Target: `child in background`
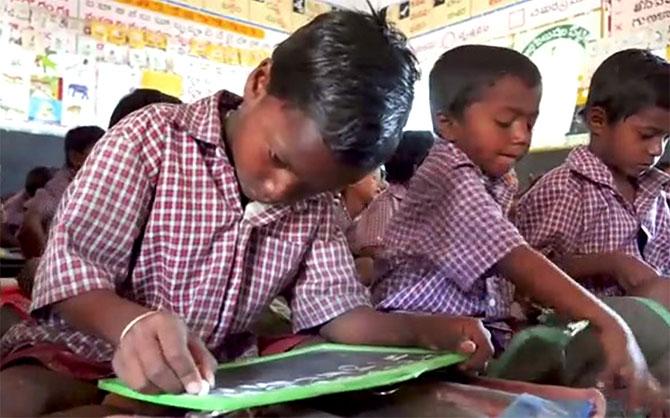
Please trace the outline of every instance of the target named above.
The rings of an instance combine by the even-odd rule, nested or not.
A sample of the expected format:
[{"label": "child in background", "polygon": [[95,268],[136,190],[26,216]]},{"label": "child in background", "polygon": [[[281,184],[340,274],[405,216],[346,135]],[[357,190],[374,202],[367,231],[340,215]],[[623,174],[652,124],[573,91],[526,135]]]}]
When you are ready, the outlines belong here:
[{"label": "child in background", "polygon": [[528,151],[533,126],[537,118],[541,93],[541,74],[530,60],[518,52],[504,48],[476,45],[468,45],[448,51],[439,58],[430,75],[430,102],[435,131],[440,137],[410,183],[405,199],[386,232],[388,270],[373,287],[373,301],[380,310],[473,316],[484,320],[501,350],[511,335],[505,322],[509,317],[513,285],[539,302],[571,318],[589,320],[598,338],[591,341],[594,346],[599,339],[606,365],[599,378],[605,383],[623,382],[631,396],[631,407],[650,406],[657,412],[662,405],[657,383],[650,373],[632,332],[618,315],[528,245],[507,217],[517,185],[513,167]]},{"label": "child in background", "polygon": [[66,132],[64,149],[66,162],[64,167],[57,171],[42,189],[38,190],[32,198],[25,203],[24,219],[17,236],[23,253],[26,258],[38,257],[43,253],[50,226],[61,198],[67,187],[84,163],[94,144],[104,135],[105,131],[97,126],[81,126]]},{"label": "child in background", "polygon": [[18,247],[19,245],[16,234],[23,222],[24,210],[25,203],[33,197],[37,191],[45,186],[52,176],[52,170],[46,167],[41,166],[31,169],[28,173],[25,180],[24,189],[12,196],[2,205],[5,211],[5,219],[2,224],[2,247]]},{"label": "child in background", "polygon": [[384,249],[383,238],[384,232],[389,222],[400,206],[410,179],[427,155],[434,141],[433,134],[427,131],[405,131],[395,153],[385,164],[386,179],[388,186],[375,198],[369,204],[353,224],[348,234],[348,240],[357,265],[359,277],[366,286],[371,285],[376,274],[375,261]]},{"label": "child in background", "polygon": [[158,103],[177,104],[182,104],[181,100],[176,97],[166,94],[154,89],[139,88],[135,90],[131,93],[123,97],[119,102],[112,113],[109,123],[109,130],[118,123],[125,117],[132,113],[149,105]]},{"label": "child in background", "polygon": [[541,252],[598,297],[628,295],[645,296],[636,290],[670,275],[670,211],[665,190],[670,183],[670,176],[654,168],[667,145],[670,128],[670,64],[648,51],[633,49],[616,53],[603,62],[593,75],[584,116],[590,132],[590,144],[573,150],[564,164],[548,173],[523,196],[518,205],[516,224],[528,243]]},{"label": "child in background", "polygon": [[355,238],[352,234],[353,228],[352,228],[359,217],[366,209],[385,189],[387,185],[383,177],[383,173],[381,168],[377,168],[371,173],[362,178],[361,180],[344,188],[336,200],[343,211],[341,225],[350,243],[355,245]]},{"label": "child in background", "polygon": [[[6,214],[2,224],[2,247],[18,247],[19,243],[15,235],[22,223],[25,202],[32,198],[38,190],[42,188],[50,179],[52,175],[52,170],[46,167],[39,166],[30,170],[26,177],[24,189],[10,198],[2,207]],[[18,288],[14,284],[0,287],[0,337],[14,324],[28,317],[28,311],[30,292],[23,288],[21,278],[17,276]],[[12,275],[16,274],[11,270],[7,272],[3,267],[3,275],[7,274]]]},{"label": "child in background", "polygon": [[356,281],[353,262],[341,230],[334,225],[332,193],[360,180],[393,154],[408,115],[418,74],[415,60],[402,35],[390,28],[381,16],[347,11],[324,13],[288,37],[248,77],[242,98],[224,91],[189,105],[151,105],[125,118],[107,133],[65,194],[37,275],[32,308],[36,324],[22,323],[9,330],[2,340],[0,415],[37,415],[99,400],[92,381],[115,372],[129,387],[142,392],[199,393],[204,378],[212,385],[217,363],[236,358],[254,347],[249,331],[266,305],[281,292],[289,296],[294,330],[342,343],[419,346],[473,353],[465,366],[481,367],[490,355],[490,343],[480,322],[470,318],[378,313],[370,305],[366,289]]},{"label": "child in background", "polygon": [[360,222],[366,217],[368,206],[373,203],[378,196],[386,189],[387,185],[383,177],[383,172],[380,167],[372,173],[368,175],[356,183],[348,186],[337,195],[335,199],[337,223],[344,233],[350,250],[354,258],[359,280],[364,284],[368,285],[372,271],[372,266],[367,258],[360,258],[359,253],[361,245],[366,238],[362,230],[359,226]]}]

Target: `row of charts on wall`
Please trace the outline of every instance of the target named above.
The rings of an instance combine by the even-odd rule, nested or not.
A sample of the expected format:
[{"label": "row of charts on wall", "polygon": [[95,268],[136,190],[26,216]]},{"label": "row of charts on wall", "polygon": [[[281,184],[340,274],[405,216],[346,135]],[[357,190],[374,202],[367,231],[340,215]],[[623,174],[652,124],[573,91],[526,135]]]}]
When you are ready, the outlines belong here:
[{"label": "row of charts on wall", "polygon": [[166,10],[153,11],[144,9],[150,1],[134,6],[131,1],[99,0],[54,0],[46,2],[15,0],[6,0],[0,20],[0,50],[4,51],[0,64],[0,128],[4,128],[61,134],[69,127],[84,124],[106,126],[112,110],[120,98],[137,88],[155,88],[190,102],[223,89],[240,93],[249,72],[258,62],[269,56],[274,46],[287,37],[286,33],[221,19],[206,21],[189,12],[183,18],[166,15]]}]

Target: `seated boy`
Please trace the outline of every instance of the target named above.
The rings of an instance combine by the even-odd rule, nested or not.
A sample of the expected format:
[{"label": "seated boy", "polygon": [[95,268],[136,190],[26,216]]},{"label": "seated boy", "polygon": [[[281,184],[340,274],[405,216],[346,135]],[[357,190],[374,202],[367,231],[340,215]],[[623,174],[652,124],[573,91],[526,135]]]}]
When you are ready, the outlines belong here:
[{"label": "seated boy", "polygon": [[249,75],[242,98],[224,91],[189,105],[151,105],[123,119],[101,140],[63,199],[37,274],[32,306],[36,324],[17,324],[2,338],[1,416],[35,415],[98,401],[94,385],[85,382],[115,373],[131,388],[146,392],[199,392],[203,378],[212,383],[216,364],[247,353],[253,341],[248,332],[265,306],[280,293],[290,295],[294,331],[318,333],[326,339],[342,343],[423,346],[473,353],[466,366],[481,366],[490,354],[490,343],[480,322],[471,318],[433,317],[378,313],[370,306],[366,290],[358,283],[344,237],[333,221],[333,193],[365,176],[393,153],[408,115],[417,76],[416,62],[403,37],[379,17],[345,10],[321,15],[286,39]]},{"label": "seated boy", "polygon": [[649,372],[633,334],[620,317],[527,244],[506,216],[516,189],[513,166],[528,151],[533,126],[537,117],[541,92],[541,76],[535,65],[522,54],[505,48],[471,45],[449,50],[439,58],[430,75],[430,101],[435,130],[439,137],[428,156],[412,179],[403,203],[386,231],[388,269],[373,287],[373,302],[381,310],[464,315],[481,318],[493,332],[495,342],[501,350],[511,335],[504,321],[509,318],[513,285],[539,302],[571,318],[589,320],[602,345],[606,366],[601,377],[603,382],[622,381],[634,396],[632,405],[660,403],[657,384]]},{"label": "seated boy", "polygon": [[2,233],[0,240],[0,246],[5,247],[18,247],[19,244],[16,238],[16,234],[23,222],[25,203],[33,197],[38,190],[44,187],[53,175],[52,170],[47,167],[39,166],[30,170],[26,176],[24,187],[22,190],[13,195],[5,202],[2,205],[5,212],[5,220],[1,223]]},{"label": "seated boy", "polygon": [[369,274],[366,259],[362,264],[359,255],[361,245],[366,239],[365,233],[360,226],[360,222],[366,219],[369,207],[380,195],[388,187],[383,177],[383,173],[380,167],[357,182],[346,187],[335,197],[336,213],[337,224],[342,229],[348,244],[350,250],[354,257],[357,273],[362,282],[366,283],[365,277]]},{"label": "seated boy", "polygon": [[383,238],[384,232],[391,219],[399,208],[406,191],[406,187],[417,168],[423,161],[427,155],[434,141],[433,134],[427,131],[405,131],[396,151],[384,165],[385,166],[387,187],[373,199],[352,224],[347,236],[351,250],[354,255],[360,280],[367,286],[371,284],[375,276],[374,262],[383,251],[384,247]]},{"label": "seated boy", "polygon": [[71,129],[66,133],[64,142],[65,166],[56,172],[43,188],[39,189],[32,198],[25,203],[24,219],[17,236],[23,253],[26,258],[38,257],[42,255],[47,239],[49,229],[60,201],[66,189],[84,163],[95,143],[104,135],[105,131],[97,126],[82,126]]},{"label": "seated boy", "polygon": [[166,94],[154,89],[140,88],[125,96],[120,100],[110,116],[109,127],[110,129],[121,121],[125,117],[132,113],[149,105],[159,103],[180,104],[182,103],[179,98]]},{"label": "seated boy", "polygon": [[584,115],[590,134],[590,144],[574,149],[563,164],[544,176],[521,199],[517,209],[515,222],[525,239],[598,297],[636,294],[636,289],[650,281],[659,281],[661,276],[670,276],[670,214],[665,187],[670,184],[670,176],[654,168],[667,144],[670,128],[670,63],[647,51],[632,49],[616,53],[603,62],[593,75]]}]

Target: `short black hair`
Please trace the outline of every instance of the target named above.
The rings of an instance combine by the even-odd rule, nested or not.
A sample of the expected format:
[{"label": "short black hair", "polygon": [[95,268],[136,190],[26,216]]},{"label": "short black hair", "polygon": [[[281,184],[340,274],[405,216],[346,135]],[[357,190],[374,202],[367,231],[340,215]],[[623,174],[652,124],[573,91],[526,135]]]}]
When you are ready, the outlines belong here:
[{"label": "short black hair", "polygon": [[325,142],[339,161],[357,168],[372,169],[379,165],[394,152],[409,114],[414,94],[414,84],[419,75],[416,58],[408,47],[406,37],[390,26],[381,15],[339,10],[320,15],[279,44],[273,53],[268,90],[270,94],[295,106],[317,122]]},{"label": "short black hair", "polygon": [[121,99],[115,108],[110,118],[109,125],[110,129],[126,116],[142,108],[151,104],[160,103],[181,104],[182,102],[179,98],[166,94],[154,89],[139,88],[135,90]]},{"label": "short black hair", "polygon": [[518,78],[530,87],[541,86],[541,75],[536,65],[528,58],[519,52],[506,48],[482,45],[464,45],[447,51],[440,56],[430,73],[429,82],[429,89],[431,112],[435,131],[435,117],[439,112],[459,119],[469,106],[480,99],[486,88],[490,87],[504,76],[513,76]]},{"label": "short black hair", "polygon": [[69,159],[69,152],[74,151],[82,153],[88,148],[94,145],[106,133],[103,129],[97,126],[82,126],[71,129],[65,134],[65,147],[66,163],[68,167],[73,167]]},{"label": "short black hair", "polygon": [[424,160],[428,154],[434,142],[434,137],[432,132],[428,131],[405,131],[396,151],[390,159],[385,163],[386,175],[386,180],[391,183],[398,184],[403,184],[409,181],[414,174],[415,170]]},{"label": "short black hair", "polygon": [[50,168],[43,166],[39,166],[33,168],[27,173],[24,186],[25,191],[30,197],[34,196],[38,189],[43,188],[46,184],[52,177],[52,171]]},{"label": "short black hair", "polygon": [[605,110],[608,122],[613,123],[631,116],[648,107],[659,107],[665,109],[670,109],[670,64],[662,58],[655,55],[648,50],[638,49],[627,49],[616,53],[607,58],[595,71],[591,80],[585,111],[594,107],[599,107]]}]

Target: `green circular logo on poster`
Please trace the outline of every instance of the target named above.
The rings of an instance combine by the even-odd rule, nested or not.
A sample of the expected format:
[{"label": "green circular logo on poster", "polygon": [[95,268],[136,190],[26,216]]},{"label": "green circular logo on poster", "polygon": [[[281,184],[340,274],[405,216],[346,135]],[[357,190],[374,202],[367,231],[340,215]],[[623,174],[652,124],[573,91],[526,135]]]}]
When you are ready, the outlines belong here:
[{"label": "green circular logo on poster", "polygon": [[578,43],[583,47],[586,47],[586,42],[591,34],[587,29],[576,25],[566,24],[564,25],[554,26],[542,32],[533,39],[522,51],[523,54],[527,56],[532,56],[540,47],[549,42],[559,39],[567,39],[572,40]]}]

